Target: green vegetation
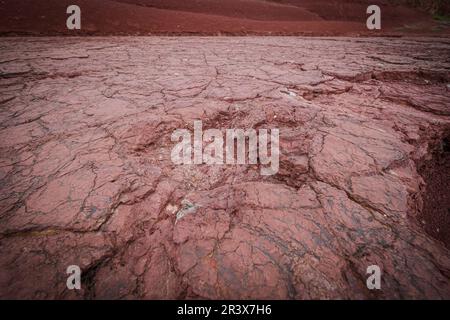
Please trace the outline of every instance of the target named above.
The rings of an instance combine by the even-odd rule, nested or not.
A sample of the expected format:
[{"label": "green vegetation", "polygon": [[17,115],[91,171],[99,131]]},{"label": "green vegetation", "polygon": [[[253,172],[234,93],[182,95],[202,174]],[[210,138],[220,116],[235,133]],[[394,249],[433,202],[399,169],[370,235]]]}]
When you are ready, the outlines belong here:
[{"label": "green vegetation", "polygon": [[433,17],[433,19],[440,21],[446,22],[450,22],[450,15],[446,15],[434,14]]},{"label": "green vegetation", "polygon": [[414,7],[420,8],[429,12],[432,14],[447,17],[450,13],[450,2],[447,0],[403,0],[399,1],[394,2],[410,5]]}]

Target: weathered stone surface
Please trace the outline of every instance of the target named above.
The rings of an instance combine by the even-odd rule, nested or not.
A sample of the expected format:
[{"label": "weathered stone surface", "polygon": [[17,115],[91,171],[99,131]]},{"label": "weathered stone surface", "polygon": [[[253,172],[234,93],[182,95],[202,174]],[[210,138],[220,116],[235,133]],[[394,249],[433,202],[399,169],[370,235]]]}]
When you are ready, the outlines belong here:
[{"label": "weathered stone surface", "polygon": [[[437,147],[450,132],[449,67],[450,42],[436,39],[302,38],[25,38],[3,39],[0,47],[0,298],[278,298],[297,299],[328,298],[450,298],[450,245],[429,237],[418,221],[427,190],[427,176],[420,172],[420,164],[430,160]],[[202,119],[205,128],[280,128],[280,172],[273,176],[261,176],[257,165],[203,165],[175,166],[171,161],[171,133],[177,128],[193,128],[193,120]],[[66,268],[74,263],[83,269],[81,292],[66,289]],[[376,264],[382,268],[382,291],[369,291],[366,286],[366,267]],[[450,232],[447,224],[437,232]]]}]

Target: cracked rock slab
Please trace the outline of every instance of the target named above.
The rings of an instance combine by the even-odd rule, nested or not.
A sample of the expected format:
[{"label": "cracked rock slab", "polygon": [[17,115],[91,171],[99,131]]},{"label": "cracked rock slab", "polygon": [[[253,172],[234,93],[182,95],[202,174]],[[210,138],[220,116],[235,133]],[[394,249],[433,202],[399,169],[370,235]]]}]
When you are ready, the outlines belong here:
[{"label": "cracked rock slab", "polygon": [[[175,298],[230,299],[407,298],[450,299],[450,245],[421,226],[422,213],[430,179],[421,169],[438,152],[448,152],[445,142],[450,135],[449,67],[450,42],[442,39],[416,38],[326,38],[274,37],[218,38],[111,37],[107,38],[3,38],[0,47],[0,298],[134,299],[171,299]],[[193,120],[202,120],[204,128],[280,129],[280,171],[273,176],[261,176],[259,165],[174,165],[170,158],[172,148],[171,133],[177,129],[193,129]],[[77,264],[82,269],[82,289],[73,291],[66,289],[66,267]],[[379,265],[382,271],[382,290],[371,291],[366,288],[366,270],[369,265]],[[449,226],[440,225],[440,232],[449,232]]]}]

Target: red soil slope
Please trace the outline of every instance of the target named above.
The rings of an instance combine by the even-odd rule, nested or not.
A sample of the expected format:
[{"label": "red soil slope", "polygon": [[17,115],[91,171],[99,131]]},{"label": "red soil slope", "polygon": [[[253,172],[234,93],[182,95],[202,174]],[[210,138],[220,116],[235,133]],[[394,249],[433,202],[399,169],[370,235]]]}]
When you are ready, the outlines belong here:
[{"label": "red soil slope", "polygon": [[390,5],[386,2],[378,1],[382,8],[382,31],[370,32],[365,27],[367,1],[309,1],[283,0],[273,1],[251,0],[230,0],[226,1],[210,0],[183,1],[179,0],[77,0],[76,4],[80,6],[82,11],[82,31],[70,31],[66,29],[66,9],[68,5],[73,4],[74,0],[14,0],[2,0],[0,4],[0,33],[5,34],[166,34],[276,34],[348,35],[391,33],[441,34],[448,32],[448,26],[435,23],[428,14],[411,8]]}]

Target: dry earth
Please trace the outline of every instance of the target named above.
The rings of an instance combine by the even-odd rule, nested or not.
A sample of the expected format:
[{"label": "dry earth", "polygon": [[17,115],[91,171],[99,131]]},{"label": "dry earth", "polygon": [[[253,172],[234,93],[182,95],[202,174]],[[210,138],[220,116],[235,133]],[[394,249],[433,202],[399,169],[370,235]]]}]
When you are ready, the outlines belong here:
[{"label": "dry earth", "polygon": [[[187,35],[191,34],[202,35],[216,35],[220,34],[237,35],[259,34],[268,35],[320,35],[324,36],[343,35],[426,35],[450,35],[450,27],[448,23],[433,20],[430,14],[418,9],[402,5],[393,5],[391,0],[291,0],[273,1],[251,0],[197,0],[193,1],[175,0],[77,0],[76,4],[81,8],[81,30],[68,30],[66,26],[66,8],[73,4],[73,0],[0,0],[0,34],[15,35],[148,35],[154,34]],[[366,22],[367,18],[366,9],[371,4],[379,4],[382,14],[382,30],[367,31]]]},{"label": "dry earth", "polygon": [[[264,38],[3,38],[0,44],[0,298],[233,298],[450,298],[450,278],[448,176],[439,173],[438,163],[448,166],[450,119],[450,41],[441,39],[386,39],[270,37]],[[281,167],[278,175],[261,177],[258,166],[175,166],[170,159],[172,131],[179,128],[192,128],[194,119],[202,119],[205,128],[280,128]],[[73,263],[83,269],[82,291],[66,290],[66,268]],[[375,263],[382,268],[382,291],[369,291],[366,287],[366,267]],[[427,201],[432,201],[435,208],[428,212]],[[442,210],[438,222],[433,210]]]}]

